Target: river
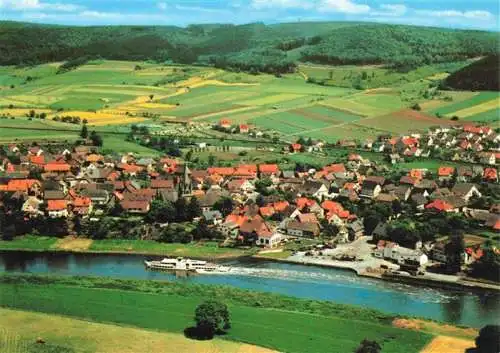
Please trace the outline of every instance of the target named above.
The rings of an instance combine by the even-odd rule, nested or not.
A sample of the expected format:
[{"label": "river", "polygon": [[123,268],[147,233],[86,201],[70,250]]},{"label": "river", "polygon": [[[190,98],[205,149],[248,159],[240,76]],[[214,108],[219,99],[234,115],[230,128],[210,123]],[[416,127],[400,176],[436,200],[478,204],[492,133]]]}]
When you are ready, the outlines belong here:
[{"label": "river", "polygon": [[236,269],[233,274],[227,275],[199,275],[184,277],[177,277],[171,273],[147,271],[143,264],[144,259],[158,259],[140,255],[81,254],[25,252],[0,252],[0,272],[19,272],[43,274],[104,276],[118,278],[169,280],[206,284],[227,285],[251,290],[273,292],[304,298],[326,300],[376,309],[389,313],[421,317],[456,324],[478,327],[500,321],[500,296],[492,293],[473,293],[426,288],[359,277],[349,271],[248,259],[231,261],[226,263]]}]

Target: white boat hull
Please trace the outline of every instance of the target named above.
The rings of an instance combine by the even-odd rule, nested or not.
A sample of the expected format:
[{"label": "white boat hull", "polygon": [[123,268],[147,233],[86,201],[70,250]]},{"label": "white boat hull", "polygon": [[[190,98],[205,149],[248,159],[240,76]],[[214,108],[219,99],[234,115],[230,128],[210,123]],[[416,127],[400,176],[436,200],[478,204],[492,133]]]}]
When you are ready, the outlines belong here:
[{"label": "white boat hull", "polygon": [[169,259],[165,259],[161,261],[144,261],[146,268],[153,270],[172,271],[176,271],[192,273],[205,274],[226,274],[230,272],[231,268],[226,266],[211,264],[204,261],[187,260],[179,259],[175,261]]}]

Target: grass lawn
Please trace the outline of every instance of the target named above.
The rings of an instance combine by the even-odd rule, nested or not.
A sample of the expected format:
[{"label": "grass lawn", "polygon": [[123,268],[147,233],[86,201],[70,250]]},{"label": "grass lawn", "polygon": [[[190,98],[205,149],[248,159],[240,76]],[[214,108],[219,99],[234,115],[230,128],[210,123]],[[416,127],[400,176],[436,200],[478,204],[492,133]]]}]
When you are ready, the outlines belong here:
[{"label": "grass lawn", "polygon": [[169,244],[152,241],[142,240],[97,240],[91,241],[90,246],[86,245],[84,248],[74,249],[65,245],[71,245],[71,242],[65,242],[58,238],[54,237],[28,236],[18,237],[11,241],[0,241],[0,250],[16,250],[39,251],[70,250],[97,252],[110,252],[139,253],[155,255],[164,255],[209,258],[237,257],[252,254],[254,251],[247,251],[238,249],[218,247],[217,243],[212,242],[185,244]]},{"label": "grass lawn", "polygon": [[[164,283],[164,286],[178,288],[179,292],[175,294],[162,292],[161,283],[156,283],[158,294],[115,289],[91,288],[45,283],[40,286],[34,284],[4,283],[0,286],[0,306],[25,310],[64,315],[97,322],[123,324],[147,329],[177,333],[182,333],[185,328],[193,325],[193,313],[197,305],[210,296],[210,292],[219,289],[208,286],[190,286]],[[389,324],[383,324],[376,320],[370,321],[357,316],[339,317],[325,314],[321,315],[295,311],[288,311],[244,305],[229,298],[223,300],[229,305],[232,327],[222,339],[249,343],[291,353],[316,352],[352,352],[362,339],[367,338],[376,340],[383,344],[383,353],[419,352],[430,340],[432,336],[424,333],[395,328]],[[133,281],[140,287],[142,282],[147,287],[152,281]],[[205,287],[209,292],[203,293]],[[255,292],[248,292],[249,296]]]},{"label": "grass lawn", "polygon": [[[4,353],[89,353],[93,352],[122,353],[148,352],[165,353],[173,352],[182,353],[236,353],[241,352],[270,353],[273,351],[263,348],[229,341],[218,338],[208,341],[201,341],[186,339],[183,334],[151,331],[128,327],[96,323],[56,315],[52,315],[16,310],[0,309],[0,326],[5,327],[0,332],[0,351]],[[42,345],[35,342],[38,337],[42,337],[46,343]]]},{"label": "grass lawn", "polygon": [[102,134],[103,142],[102,151],[108,151],[118,153],[127,153],[131,152],[143,156],[157,156],[161,154],[161,152],[138,144],[133,142],[125,141],[125,135],[122,136],[118,135],[108,135]]},{"label": "grass lawn", "polygon": [[0,250],[23,250],[40,251],[44,251],[52,249],[55,245],[59,238],[52,237],[30,236],[24,236],[22,237],[18,237],[11,241],[0,241]]},{"label": "grass lawn", "polygon": [[175,244],[159,243],[154,241],[140,240],[101,240],[93,242],[88,251],[103,252],[119,252],[142,253],[162,255],[201,257],[211,258],[224,257],[234,257],[246,255],[250,253],[237,249],[218,247],[217,243],[211,242],[187,244]]}]

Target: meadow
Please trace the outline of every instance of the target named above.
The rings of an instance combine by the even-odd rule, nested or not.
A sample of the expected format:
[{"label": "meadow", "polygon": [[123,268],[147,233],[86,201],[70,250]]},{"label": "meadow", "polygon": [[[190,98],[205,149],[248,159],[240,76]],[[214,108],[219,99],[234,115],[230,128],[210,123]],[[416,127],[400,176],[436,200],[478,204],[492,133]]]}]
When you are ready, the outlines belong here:
[{"label": "meadow", "polygon": [[[486,111],[495,109],[500,104],[498,92],[480,92],[472,97],[458,102],[452,102],[443,106],[438,108],[431,111],[430,112],[434,114],[439,114],[447,116],[451,116],[456,115],[460,117],[464,117],[460,112],[465,110],[465,114],[470,109],[474,107],[478,107],[486,103],[491,104],[493,101],[493,106],[488,105]],[[482,113],[480,110],[478,113]]]},{"label": "meadow", "polygon": [[[402,134],[410,129],[423,130],[433,125],[448,122],[452,116],[458,115],[462,120],[496,122],[499,112],[498,94],[494,92],[470,92],[444,91],[433,97],[426,97],[424,93],[454,70],[463,66],[465,62],[429,65],[404,73],[393,71],[381,66],[344,66],[300,65],[298,72],[277,77],[265,74],[253,75],[208,67],[181,65],[169,65],[139,62],[95,60],[69,72],[57,73],[59,63],[47,64],[26,68],[0,67],[0,114],[18,118],[26,115],[32,108],[38,113],[45,112],[49,121],[56,116],[77,116],[88,121],[89,127],[99,129],[114,126],[127,128],[133,124],[155,124],[173,119],[184,122],[192,121],[213,123],[226,118],[234,124],[246,123],[262,129],[279,133],[285,141],[293,141],[298,134],[333,142],[347,138],[363,139],[372,138],[381,133]],[[129,144],[111,136],[106,136],[104,150],[117,148],[120,153],[129,147],[139,154],[155,154],[151,150]],[[0,132],[0,142],[16,139],[31,140],[37,132],[10,130]],[[440,114],[443,119],[416,119],[403,112],[418,101],[425,112],[433,116]],[[75,135],[61,131],[47,131],[44,137],[56,140],[73,140]],[[353,88],[353,83],[361,76],[364,86]],[[309,78],[328,81],[323,85],[311,83]],[[69,130],[77,127],[63,124],[54,126]],[[28,122],[34,129],[40,122]],[[0,124],[8,124],[3,119]]]},{"label": "meadow", "polygon": [[431,334],[392,327],[390,318],[374,311],[352,307],[342,306],[327,302],[301,300],[293,298],[221,287],[147,281],[124,281],[89,278],[63,278],[36,276],[22,276],[2,275],[0,279],[0,305],[4,307],[81,318],[89,321],[133,326],[145,329],[177,333],[192,325],[194,308],[206,298],[220,299],[228,304],[231,315],[232,326],[227,335],[219,337],[225,340],[249,343],[285,352],[352,352],[362,339],[367,338],[381,342],[384,352],[390,353],[409,352],[419,352],[432,338]]},{"label": "meadow", "polygon": [[[186,339],[183,334],[151,331],[129,327],[115,325],[95,323],[61,316],[7,309],[1,308],[0,313],[0,342],[0,351],[4,353],[93,353],[97,352],[116,353],[154,352],[159,353],[168,353],[174,351],[178,353],[236,353],[241,352],[270,353],[273,351],[263,348],[216,338],[209,341],[201,341]],[[42,337],[45,343],[41,344],[36,343],[37,337]]]},{"label": "meadow", "polygon": [[[236,249],[219,247],[217,243],[213,242],[196,243],[188,244],[170,244],[144,240],[145,241],[133,240],[103,240],[90,240],[86,245],[85,249],[78,250],[99,253],[124,253],[137,254],[160,255],[213,258],[226,258],[250,255],[254,252]],[[63,241],[59,238],[42,236],[28,236],[18,237],[11,241],[0,241],[0,250],[51,251],[70,250],[65,245],[73,240],[78,244],[78,239],[68,238]]]}]

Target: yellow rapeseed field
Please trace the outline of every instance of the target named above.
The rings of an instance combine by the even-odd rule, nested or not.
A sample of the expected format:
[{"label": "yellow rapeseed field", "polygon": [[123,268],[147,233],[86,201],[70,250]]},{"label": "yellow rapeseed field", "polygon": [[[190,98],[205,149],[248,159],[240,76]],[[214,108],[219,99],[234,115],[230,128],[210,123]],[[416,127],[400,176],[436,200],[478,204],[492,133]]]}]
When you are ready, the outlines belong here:
[{"label": "yellow rapeseed field", "polygon": [[36,114],[43,113],[49,114],[53,111],[49,109],[31,108],[16,108],[10,109],[6,108],[8,109],[0,109],[0,115],[7,115],[15,117],[22,117],[27,115],[25,114],[29,114],[31,110],[34,110]]},{"label": "yellow rapeseed field", "polygon": [[138,106],[136,107],[147,109],[171,109],[177,107],[174,105],[169,104],[153,103],[143,103],[135,105]]}]

